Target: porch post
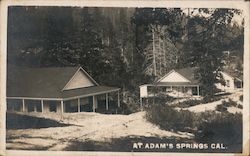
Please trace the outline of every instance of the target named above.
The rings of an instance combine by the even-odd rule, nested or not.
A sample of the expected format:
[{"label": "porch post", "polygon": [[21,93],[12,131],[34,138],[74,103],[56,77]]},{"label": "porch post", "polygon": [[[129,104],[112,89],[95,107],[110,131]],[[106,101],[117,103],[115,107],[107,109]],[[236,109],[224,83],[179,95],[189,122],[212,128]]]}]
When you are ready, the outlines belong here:
[{"label": "porch post", "polygon": [[197,94],[199,97],[199,86],[197,86]]},{"label": "porch post", "polygon": [[34,112],[37,112],[37,103],[35,103],[34,106]]},{"label": "porch post", "polygon": [[140,108],[142,108],[142,97],[140,97]]},{"label": "porch post", "polygon": [[44,102],[41,98],[41,111],[44,112]]},{"label": "porch post", "polygon": [[120,94],[118,89],[118,107],[120,107]]},{"label": "porch post", "polygon": [[25,112],[25,101],[26,100],[22,99],[22,111]]},{"label": "porch post", "polygon": [[80,112],[80,98],[78,98],[78,112]]},{"label": "porch post", "polygon": [[108,97],[108,93],[106,93],[106,110],[108,110],[108,105],[109,101]]},{"label": "porch post", "polygon": [[64,111],[64,103],[62,99],[61,101],[61,111],[62,115]]},{"label": "porch post", "polygon": [[93,96],[93,105],[92,108],[94,113],[95,111],[95,102],[96,104],[95,99],[97,97]]}]

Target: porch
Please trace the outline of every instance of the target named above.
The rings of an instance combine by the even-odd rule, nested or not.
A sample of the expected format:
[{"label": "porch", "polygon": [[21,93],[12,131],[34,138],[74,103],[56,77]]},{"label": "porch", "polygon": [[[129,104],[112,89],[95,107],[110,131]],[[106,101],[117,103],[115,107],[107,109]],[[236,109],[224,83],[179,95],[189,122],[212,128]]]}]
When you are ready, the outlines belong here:
[{"label": "porch", "polygon": [[60,113],[83,112],[98,112],[103,113],[114,112],[120,105],[120,97],[119,88],[113,88],[109,87],[104,88],[96,87],[93,91],[93,86],[88,88],[84,88],[66,91],[63,92],[63,98],[43,98],[21,97],[7,97],[7,111],[26,112],[39,112],[43,113],[50,112]]},{"label": "porch", "polygon": [[140,86],[140,99],[141,107],[144,100],[145,99],[152,97],[161,97],[168,96],[176,98],[200,97],[200,88],[198,84],[190,84],[184,83],[186,84],[174,83],[158,83],[154,84],[147,84]]}]

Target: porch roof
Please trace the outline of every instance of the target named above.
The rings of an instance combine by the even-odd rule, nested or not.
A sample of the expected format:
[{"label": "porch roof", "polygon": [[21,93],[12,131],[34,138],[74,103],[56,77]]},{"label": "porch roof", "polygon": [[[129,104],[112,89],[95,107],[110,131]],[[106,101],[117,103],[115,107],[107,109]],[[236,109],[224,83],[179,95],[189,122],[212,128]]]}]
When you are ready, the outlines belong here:
[{"label": "porch roof", "polygon": [[120,88],[113,87],[101,86],[91,86],[93,87],[88,87],[76,89],[68,90],[63,91],[62,95],[63,99],[71,99],[81,97],[86,97],[96,95],[108,93],[120,90]]},{"label": "porch roof", "polygon": [[153,84],[144,84],[147,86],[199,86],[199,83],[187,82],[157,82]]},{"label": "porch roof", "polygon": [[157,82],[156,85],[161,85],[166,86],[164,85],[169,86],[188,86],[199,85],[199,83],[189,82]]},{"label": "porch roof", "polygon": [[9,96],[6,98],[13,99],[37,99],[54,100],[68,100],[78,98],[86,97],[90,96],[103,94],[113,92],[120,90],[120,88],[104,86],[91,86],[93,87],[88,87],[75,89],[62,91],[61,92],[60,94],[45,95],[43,94],[34,93],[32,96],[23,94],[24,95],[14,96]]}]

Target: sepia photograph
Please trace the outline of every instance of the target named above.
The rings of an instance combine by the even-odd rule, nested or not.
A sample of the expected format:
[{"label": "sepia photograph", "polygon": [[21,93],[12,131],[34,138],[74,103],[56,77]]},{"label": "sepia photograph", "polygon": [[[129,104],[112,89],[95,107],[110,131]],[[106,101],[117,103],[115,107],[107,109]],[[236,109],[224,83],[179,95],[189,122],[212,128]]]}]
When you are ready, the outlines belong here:
[{"label": "sepia photograph", "polygon": [[244,10],[238,8],[178,7],[109,7],[55,6],[8,6],[7,31],[6,90],[6,150],[35,151],[56,151],[131,152],[138,153],[142,152],[171,153],[243,153],[243,114],[245,93],[243,97],[245,84],[243,76],[244,70],[244,41],[245,21]]}]

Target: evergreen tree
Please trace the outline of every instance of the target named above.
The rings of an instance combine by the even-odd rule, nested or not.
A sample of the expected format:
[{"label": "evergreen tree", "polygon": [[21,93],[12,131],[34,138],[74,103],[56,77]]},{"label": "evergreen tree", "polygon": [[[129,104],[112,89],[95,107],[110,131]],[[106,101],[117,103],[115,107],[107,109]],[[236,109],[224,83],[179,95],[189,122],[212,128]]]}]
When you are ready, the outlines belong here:
[{"label": "evergreen tree", "polygon": [[199,68],[197,70],[200,76],[199,82],[200,80],[202,91],[202,95],[204,95],[207,100],[211,100],[215,94],[216,90],[215,84],[221,82],[223,83],[223,79],[221,79],[220,71],[223,67],[223,51],[227,50],[228,48],[227,36],[228,28],[230,24],[235,13],[241,13],[237,10],[229,9],[199,9],[200,13],[208,13],[211,15],[208,17],[194,16],[190,18],[187,25],[188,29],[188,40],[185,44],[186,53],[185,58],[186,63]]},{"label": "evergreen tree", "polygon": [[144,57],[144,70],[146,75],[151,75],[153,78],[153,80],[162,76],[167,73],[170,69],[175,67],[177,65],[179,52],[175,45],[181,38],[183,34],[183,12],[179,9],[174,9],[152,8],[146,8],[141,9],[137,9],[132,19],[136,26],[136,43],[137,49],[139,49]]}]

